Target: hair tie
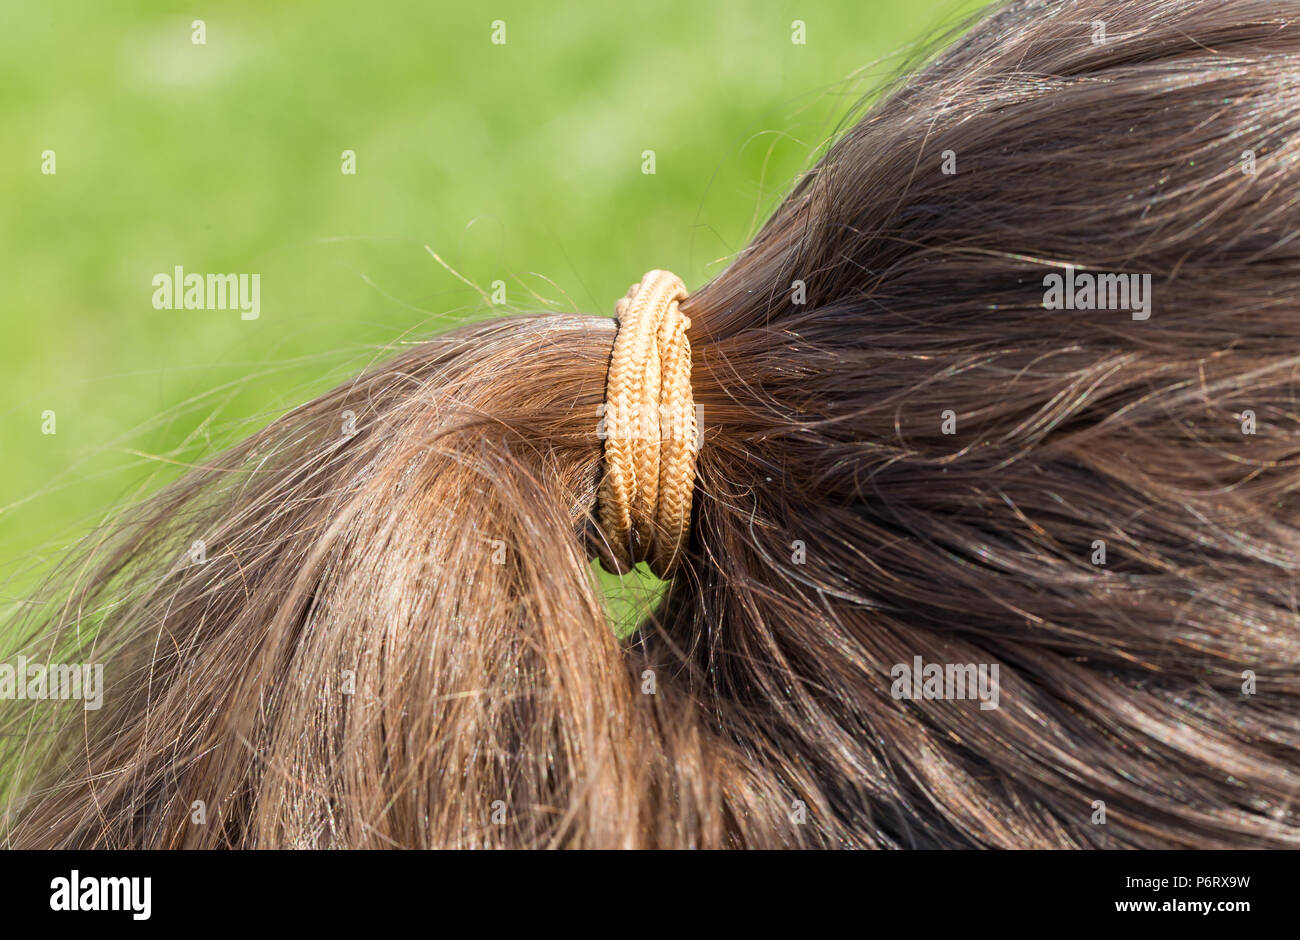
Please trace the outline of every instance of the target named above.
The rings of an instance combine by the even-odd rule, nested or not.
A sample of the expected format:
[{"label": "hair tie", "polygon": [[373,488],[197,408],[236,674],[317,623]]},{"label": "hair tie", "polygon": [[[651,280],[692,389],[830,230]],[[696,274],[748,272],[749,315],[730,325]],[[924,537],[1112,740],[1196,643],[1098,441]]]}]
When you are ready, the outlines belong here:
[{"label": "hair tie", "polygon": [[684,283],[669,271],[651,270],[616,304],[617,332],[608,374],[604,410],[604,475],[600,486],[598,520],[612,553],[615,572],[624,573],[644,559],[658,576],[667,576],[684,549],[690,522],[698,434],[691,383],[691,348],[686,333],[691,324],[678,305],[688,297]]}]

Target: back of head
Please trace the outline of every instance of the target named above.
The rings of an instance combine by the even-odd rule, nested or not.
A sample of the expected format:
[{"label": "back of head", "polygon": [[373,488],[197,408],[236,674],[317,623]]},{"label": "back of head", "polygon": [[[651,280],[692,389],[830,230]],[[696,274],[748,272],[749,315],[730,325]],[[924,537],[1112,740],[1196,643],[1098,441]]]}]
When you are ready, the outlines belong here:
[{"label": "back of head", "polygon": [[658,607],[628,642],[611,631],[588,559],[607,552],[597,507],[603,468],[598,418],[617,327],[607,318],[545,316],[492,321],[435,338],[284,417],[90,539],[24,635],[48,659],[107,661],[108,696],[93,717],[29,707],[5,720],[6,836],[16,846],[1232,847],[1299,843],[1300,645],[1294,582],[1300,563],[1296,378],[1300,365],[1300,207],[1300,13],[1281,0],[1020,0],[999,6],[936,58],[894,84],[803,179],[731,267],[685,300],[701,435],[689,537]]}]

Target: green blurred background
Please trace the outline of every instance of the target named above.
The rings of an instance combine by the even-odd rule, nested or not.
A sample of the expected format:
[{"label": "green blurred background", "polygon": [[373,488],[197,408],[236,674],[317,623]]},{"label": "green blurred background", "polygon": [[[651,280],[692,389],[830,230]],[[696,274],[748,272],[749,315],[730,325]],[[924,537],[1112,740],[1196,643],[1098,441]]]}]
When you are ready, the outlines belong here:
[{"label": "green blurred background", "polygon": [[[66,548],[113,509],[140,498],[196,460],[345,378],[404,337],[419,337],[465,319],[515,311],[553,309],[608,315],[629,284],[650,267],[671,268],[696,288],[737,253],[862,97],[890,75],[912,46],[981,5],[981,0],[787,0],[776,2],[661,0],[645,5],[589,2],[225,3],[7,3],[0,25],[0,104],[5,144],[0,162],[0,250],[4,257],[0,490],[0,596],[7,605],[27,593]],[[154,310],[151,278],[178,265],[188,272],[261,274],[261,317],[245,322],[235,310]],[[430,257],[426,245],[477,286],[505,281],[507,305],[494,308]],[[344,150],[356,152],[356,175],[341,172]],[[505,44],[492,44],[493,21],[505,22]],[[43,152],[55,151],[55,174],[42,173]],[[655,174],[642,173],[645,150],[655,150]],[[42,434],[44,412],[54,411],[56,434]],[[193,43],[195,19],[204,20],[205,44]],[[805,44],[792,42],[795,20],[804,21]]]}]

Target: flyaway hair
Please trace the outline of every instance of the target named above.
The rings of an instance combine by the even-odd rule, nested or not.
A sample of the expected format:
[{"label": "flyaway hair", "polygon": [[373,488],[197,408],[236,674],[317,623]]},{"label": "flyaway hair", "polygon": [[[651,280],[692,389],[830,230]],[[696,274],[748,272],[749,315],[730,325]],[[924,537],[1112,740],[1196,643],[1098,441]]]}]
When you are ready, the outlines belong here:
[{"label": "flyaway hair", "polygon": [[[607,316],[530,316],[486,322],[433,338],[289,413],[91,536],[6,636],[34,661],[105,663],[104,707],[7,702],[0,727],[4,843],[13,847],[1296,847],[1300,833],[1300,6],[1280,0],[1022,0],[998,5],[948,47],[890,86],[793,189],[759,233],[720,275],[682,300],[701,431],[689,531],[658,606],[630,637],[615,636],[590,559],[611,554],[598,499],[606,468],[598,425],[617,329]],[[997,671],[997,707],[898,677],[915,664]],[[1110,300],[1131,283],[1127,306],[1096,304],[1104,275]]]}]

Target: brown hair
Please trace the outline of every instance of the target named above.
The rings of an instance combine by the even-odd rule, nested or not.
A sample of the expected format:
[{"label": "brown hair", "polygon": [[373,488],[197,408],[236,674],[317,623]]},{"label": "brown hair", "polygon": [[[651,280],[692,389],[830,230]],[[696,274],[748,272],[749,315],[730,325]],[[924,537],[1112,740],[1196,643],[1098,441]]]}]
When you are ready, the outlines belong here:
[{"label": "brown hair", "polygon": [[[1300,11],[1280,0],[1021,0],[1000,6],[928,64],[893,85],[798,184],[748,248],[686,301],[702,435],[690,544],[654,612],[626,642],[614,636],[590,562],[603,539],[594,522],[602,449],[596,430],[616,324],[601,317],[542,316],[492,321],[434,338],[279,419],[89,540],[24,628],[23,651],[48,662],[105,662],[108,694],[99,712],[35,701],[6,712],[2,755],[8,845],[126,847],[774,846],[1235,847],[1299,844],[1300,628],[1297,621],[1300,326]],[[1047,278],[1079,272],[1150,276],[1149,310],[1045,308]],[[896,676],[919,663],[998,666],[999,702],[911,694]]]}]

